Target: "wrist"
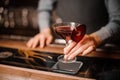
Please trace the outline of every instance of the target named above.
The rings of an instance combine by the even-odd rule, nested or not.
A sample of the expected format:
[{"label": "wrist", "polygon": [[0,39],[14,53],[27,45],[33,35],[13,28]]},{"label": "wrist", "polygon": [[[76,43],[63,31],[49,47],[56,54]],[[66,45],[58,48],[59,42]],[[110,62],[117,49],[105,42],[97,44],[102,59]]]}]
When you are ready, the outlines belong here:
[{"label": "wrist", "polygon": [[46,28],[40,31],[42,32],[39,33],[47,34],[51,34],[51,29],[50,28]]}]

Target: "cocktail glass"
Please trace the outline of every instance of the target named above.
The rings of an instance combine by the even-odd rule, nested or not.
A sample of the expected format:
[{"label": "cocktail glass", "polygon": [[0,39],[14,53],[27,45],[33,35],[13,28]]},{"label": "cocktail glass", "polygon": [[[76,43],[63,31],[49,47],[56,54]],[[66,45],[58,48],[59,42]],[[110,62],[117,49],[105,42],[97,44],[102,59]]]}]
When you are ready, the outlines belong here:
[{"label": "cocktail glass", "polygon": [[[75,22],[65,22],[61,23],[57,23],[53,25],[53,28],[56,33],[61,37],[64,39],[65,39],[66,43],[66,46],[69,45],[70,42],[73,41],[78,42],[82,39],[86,32],[86,26],[84,24],[80,24]],[[59,56],[58,59],[58,61],[65,63],[70,62],[68,63],[76,61],[76,58],[75,58],[71,60],[66,60],[65,61],[64,56]]]}]

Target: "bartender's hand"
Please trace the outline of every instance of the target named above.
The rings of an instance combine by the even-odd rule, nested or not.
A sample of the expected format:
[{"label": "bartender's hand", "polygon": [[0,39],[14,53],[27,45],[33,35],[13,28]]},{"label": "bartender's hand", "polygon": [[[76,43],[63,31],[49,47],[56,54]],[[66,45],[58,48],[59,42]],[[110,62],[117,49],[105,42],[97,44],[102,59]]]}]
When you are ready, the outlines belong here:
[{"label": "bartender's hand", "polygon": [[51,30],[47,28],[47,29],[42,30],[41,32],[36,35],[27,42],[27,47],[34,48],[38,46],[40,46],[40,48],[42,48],[46,45],[48,45],[52,42],[53,38],[52,33],[51,35]]},{"label": "bartender's hand", "polygon": [[94,34],[89,35],[85,35],[82,40],[77,43],[74,41],[72,41],[69,45],[64,48],[64,52],[65,56],[64,57],[66,60],[73,59],[78,55],[82,55],[83,56],[87,54],[96,49],[97,46],[101,44],[101,42],[99,38],[96,34],[92,33]]}]

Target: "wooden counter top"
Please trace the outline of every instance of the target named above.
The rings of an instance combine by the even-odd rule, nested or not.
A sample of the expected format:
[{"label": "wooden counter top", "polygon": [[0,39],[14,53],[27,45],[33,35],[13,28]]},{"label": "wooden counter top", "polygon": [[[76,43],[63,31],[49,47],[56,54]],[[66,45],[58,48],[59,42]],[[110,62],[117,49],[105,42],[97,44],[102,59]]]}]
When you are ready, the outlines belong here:
[{"label": "wooden counter top", "polygon": [[[72,76],[64,74],[56,73],[47,71],[37,70],[24,68],[12,66],[1,64],[0,65],[0,80],[95,80],[93,79],[84,78],[80,77]],[[29,48],[27,48],[25,44],[27,42],[18,41],[4,40],[0,40],[0,47],[5,47],[17,49],[21,49],[32,50],[42,51],[49,52],[54,52],[60,54],[62,54],[62,51],[64,46],[55,46],[51,45],[53,46],[48,46],[42,49],[38,48],[33,48],[35,49]]]},{"label": "wooden counter top", "polygon": [[[44,48],[38,48],[40,47],[34,48],[29,48],[26,46],[26,42],[24,41],[19,41],[5,40],[0,40],[0,46],[12,48],[20,49],[33,50],[42,51],[49,52],[53,52],[59,54],[63,54],[63,50],[64,46],[62,45],[55,45],[53,44]],[[95,49],[97,50],[92,52],[89,54],[85,56],[90,57],[98,57],[107,58],[116,59],[120,59],[120,49],[119,51],[115,51],[107,50],[108,51],[100,49]]]},{"label": "wooden counter top", "polygon": [[16,41],[12,40],[14,41],[10,40],[0,40],[0,46],[12,48],[19,49],[33,50],[42,51],[51,52],[62,53],[63,47],[64,46],[48,46],[44,48],[38,48],[40,47],[34,48],[28,48],[26,45],[26,41]]},{"label": "wooden counter top", "polygon": [[76,77],[68,75],[57,73],[50,72],[37,70],[30,69],[17,67],[5,65],[0,64],[0,80],[95,80],[93,79],[84,78],[80,77]]},{"label": "wooden counter top", "polygon": [[[36,70],[31,69],[23,68],[12,66],[11,66],[0,64],[0,79],[3,80],[14,80],[12,79],[17,80],[63,80],[61,79],[66,80],[93,80],[95,79],[91,79],[79,77],[70,75],[63,74],[46,71]],[[18,49],[33,50],[42,51],[49,52],[53,52],[57,54],[63,54],[63,50],[64,46],[58,45],[51,45],[46,47],[42,49],[38,47],[33,49],[31,48],[27,48],[26,46],[26,42],[24,41],[20,41],[4,40],[0,40],[0,47],[5,47]],[[86,55],[86,57],[98,57],[107,58],[116,59],[120,59],[120,54],[117,50],[117,52],[104,51],[100,49],[97,49],[97,51],[95,51],[90,54]]]}]

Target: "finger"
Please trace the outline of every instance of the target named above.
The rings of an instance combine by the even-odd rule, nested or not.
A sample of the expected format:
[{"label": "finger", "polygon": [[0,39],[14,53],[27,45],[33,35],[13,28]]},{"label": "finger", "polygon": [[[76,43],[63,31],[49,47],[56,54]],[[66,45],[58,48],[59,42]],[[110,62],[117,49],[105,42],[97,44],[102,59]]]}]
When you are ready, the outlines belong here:
[{"label": "finger", "polygon": [[73,59],[79,54],[81,54],[83,50],[81,49],[77,49],[75,52],[71,53],[67,56],[68,60]]},{"label": "finger", "polygon": [[68,55],[64,55],[64,60],[68,60]]},{"label": "finger", "polygon": [[89,42],[89,37],[90,36],[86,35],[84,37],[80,42],[80,44],[85,44],[88,40]]},{"label": "finger", "polygon": [[69,54],[72,54],[73,53],[81,47],[81,44],[79,43],[70,50],[72,51],[69,51]]},{"label": "finger", "polygon": [[39,39],[35,38],[32,40],[31,47],[33,48],[37,47],[38,42],[39,44]]},{"label": "finger", "polygon": [[31,48],[35,48],[37,46],[37,42],[38,42],[35,38],[31,38],[28,42],[27,45],[30,49],[31,46]]},{"label": "finger", "polygon": [[83,56],[89,53],[95,49],[93,46],[88,47],[85,51],[84,49],[84,52],[82,53],[82,57]]},{"label": "finger", "polygon": [[83,53],[85,49],[86,50],[90,45],[90,43],[87,43],[83,45],[78,48],[79,47],[75,47],[74,50],[75,51],[71,51],[68,56],[68,59],[72,59],[76,57],[78,55]]},{"label": "finger", "polygon": [[48,46],[52,41],[53,37],[51,36],[47,38],[46,43]]},{"label": "finger", "polygon": [[76,42],[72,41],[69,45],[64,48],[64,54],[65,54],[69,53],[72,48],[77,44]]},{"label": "finger", "polygon": [[43,48],[45,45],[45,37],[42,35],[41,34],[40,41],[40,48]]},{"label": "finger", "polygon": [[32,38],[27,42],[26,46],[30,48],[31,47],[32,39]]}]

